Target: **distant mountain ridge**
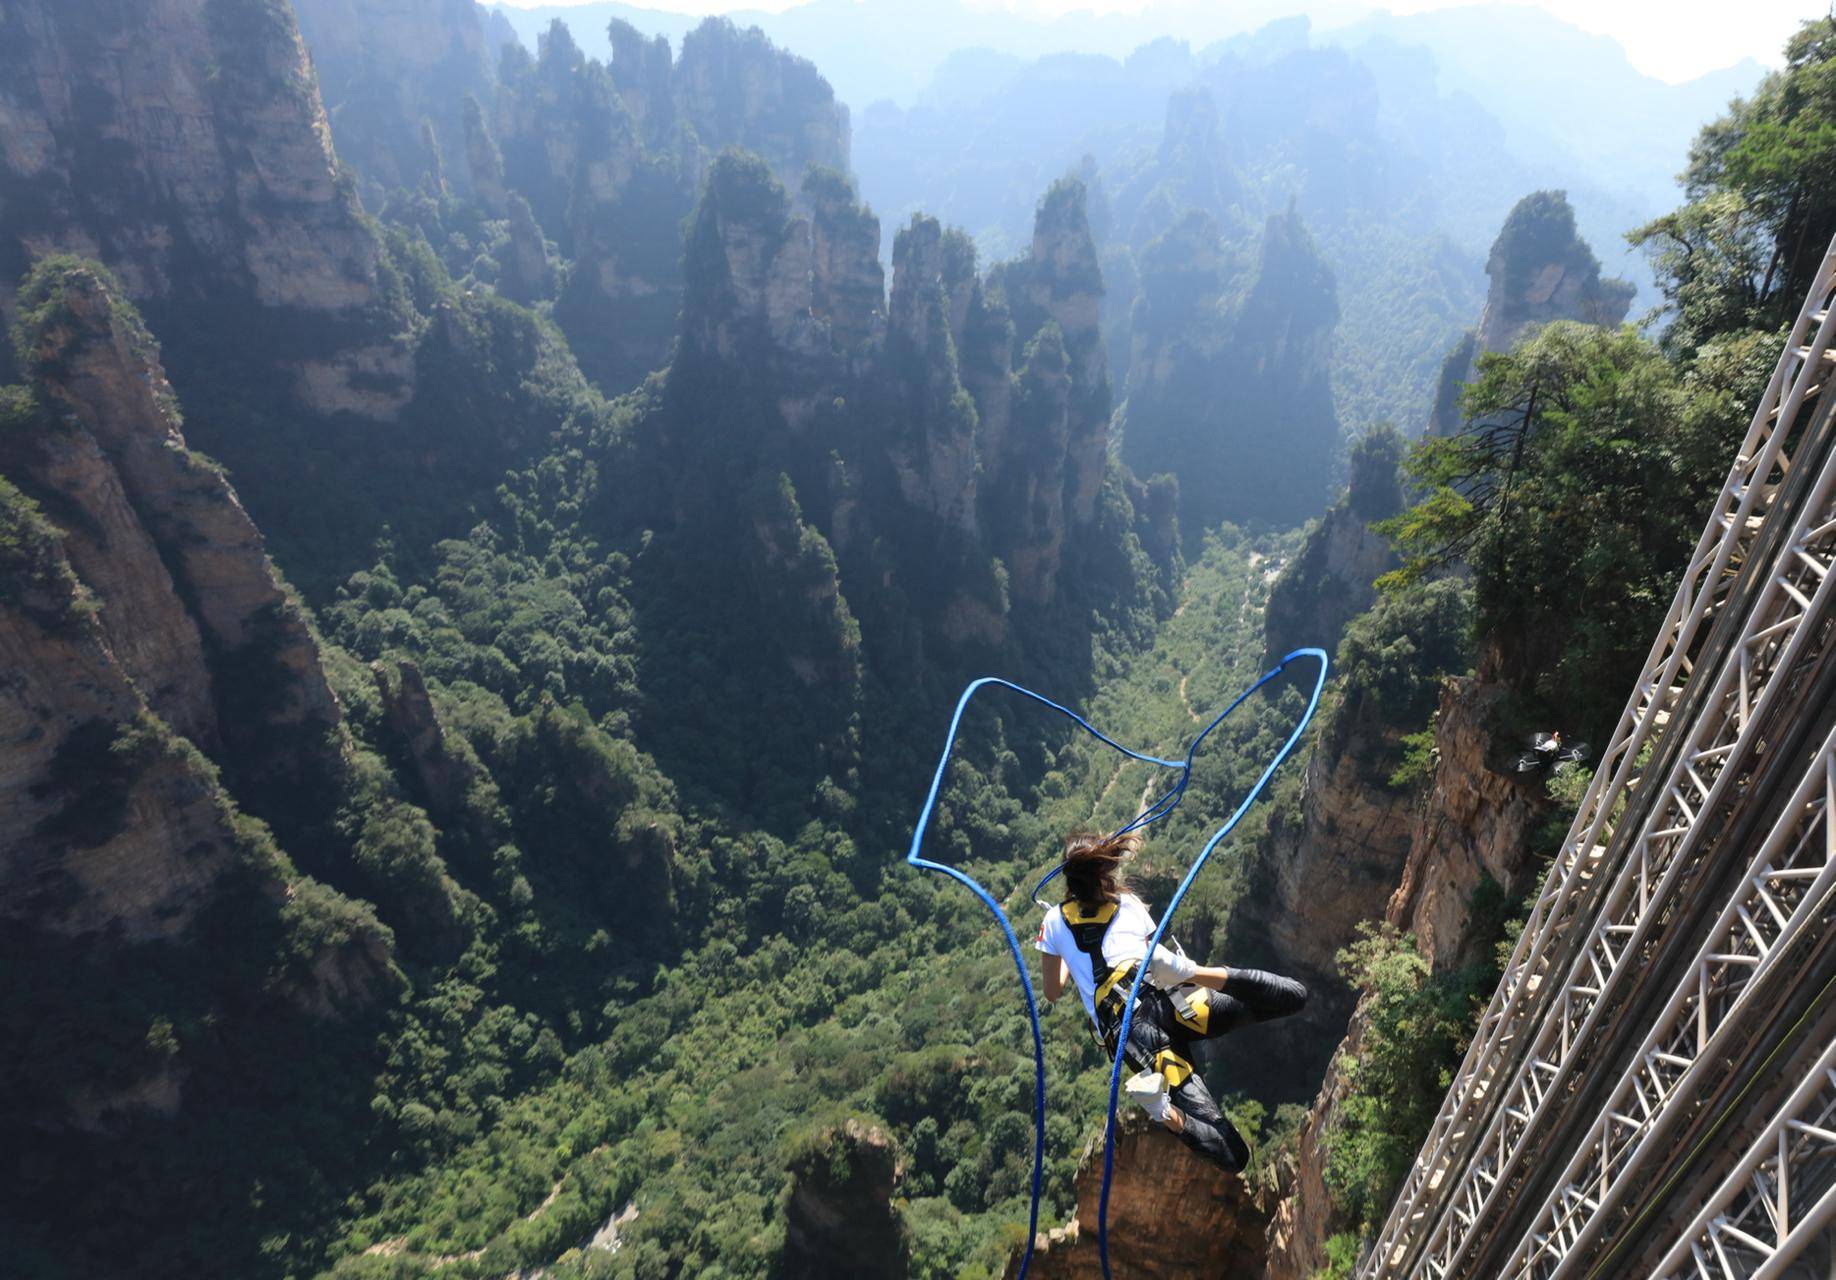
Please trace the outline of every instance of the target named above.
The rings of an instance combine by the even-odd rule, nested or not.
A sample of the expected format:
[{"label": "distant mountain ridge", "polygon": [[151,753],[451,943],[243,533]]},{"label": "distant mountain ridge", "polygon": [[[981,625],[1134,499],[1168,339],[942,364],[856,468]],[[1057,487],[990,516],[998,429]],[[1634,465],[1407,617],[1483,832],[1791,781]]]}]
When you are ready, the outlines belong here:
[{"label": "distant mountain ridge", "polygon": [[[780,12],[741,8],[725,14],[739,27],[758,25],[774,42],[822,65],[841,99],[857,109],[884,98],[908,105],[918,99],[949,55],[965,49],[1030,59],[1063,51],[1120,54],[1163,37],[1184,40],[1197,49],[1242,37],[1293,12],[1292,5],[1264,1],[1224,6],[1193,0],[1162,4],[1147,14],[1073,12],[1051,21],[952,0],[879,0],[869,8],[855,0],[809,0]],[[1512,82],[1509,75],[1493,79],[1493,64],[1505,70],[1540,63],[1544,45],[1563,50],[1564,58],[1630,78],[1630,96],[1702,107],[1689,113],[1695,123],[1722,107],[1730,95],[1749,91],[1765,70],[1750,58],[1674,86],[1635,69],[1617,41],[1584,30],[1529,6],[1472,5],[1422,14],[1398,15],[1339,0],[1309,5],[1309,13],[1328,41],[1361,44],[1379,36],[1427,46],[1439,54],[1456,47],[1472,61],[1462,78],[1483,86]],[[522,7],[500,1],[483,4],[530,46],[556,17],[567,23],[589,56],[609,56],[606,28],[614,18],[677,43],[702,17],[613,0]],[[1546,105],[1559,118],[1586,117],[1590,97],[1550,95]],[[1496,39],[1490,58],[1471,42],[1483,24],[1508,24],[1510,39]],[[877,38],[862,39],[869,21]]]}]

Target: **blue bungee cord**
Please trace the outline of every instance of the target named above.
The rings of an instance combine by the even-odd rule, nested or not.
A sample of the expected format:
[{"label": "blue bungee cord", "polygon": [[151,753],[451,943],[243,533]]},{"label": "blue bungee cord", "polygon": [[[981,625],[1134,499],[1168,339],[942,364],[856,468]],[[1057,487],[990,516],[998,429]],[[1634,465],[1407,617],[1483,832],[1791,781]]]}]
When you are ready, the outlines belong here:
[{"label": "blue bungee cord", "polygon": [[[1303,714],[1276,755],[1227,821],[1212,834],[1171,898],[1131,982],[1123,1016],[1117,1032],[1117,1044],[1112,1068],[1104,1144],[1104,1170],[1099,1204],[1098,1233],[1099,1255],[1105,1280],[1111,1280],[1107,1235],[1107,1214],[1114,1168],[1114,1133],[1122,1068],[1141,984],[1150,966],[1146,960],[1153,957],[1186,893],[1218,845],[1229,835],[1267,786],[1278,768],[1292,752],[1314,715],[1323,691],[1329,665],[1326,653],[1316,647],[1291,651],[1272,669],[1263,675],[1197,737],[1192,750],[1238,705],[1300,657],[1313,658],[1320,667]],[[1189,776],[1191,752],[1185,765]]]},{"label": "blue bungee cord", "polygon": [[[1020,943],[1003,908],[978,882],[960,870],[919,856],[923,838],[940,792],[966,708],[976,692],[988,684],[1008,689],[1063,715],[1110,748],[1134,760],[1180,771],[1180,778],[1168,792],[1115,834],[1123,834],[1166,818],[1182,801],[1190,781],[1194,758],[1200,745],[1237,707],[1299,657],[1312,657],[1320,663],[1320,671],[1303,717],[1228,822],[1212,835],[1176,892],[1151,941],[1148,955],[1160,944],[1175,911],[1204,863],[1264,790],[1277,768],[1291,753],[1316,710],[1326,677],[1327,657],[1321,649],[1294,650],[1243,692],[1192,741],[1182,762],[1167,760],[1124,747],[1067,707],[1010,681],[990,676],[971,681],[960,697],[905,861],[910,865],[943,873],[968,887],[991,912],[1004,933],[1025,994],[1033,1043],[1035,1072],[1034,1126],[1035,1140],[1027,1245],[1015,1280],[1025,1280],[1035,1246],[1042,1184],[1045,1129],[1045,1073],[1039,1011]],[[1114,1130],[1121,1066],[1144,966],[1139,967],[1129,993],[1120,1029],[1105,1129],[1105,1167],[1099,1211],[1099,1252],[1105,1277],[1111,1275],[1107,1244],[1107,1209],[1113,1172]],[[1047,874],[1033,889],[1032,900],[1062,870],[1062,864]]]},{"label": "blue bungee cord", "polygon": [[1024,687],[994,676],[973,680],[959,697],[939,761],[906,857],[908,865],[940,872],[967,886],[991,912],[1005,935],[1025,994],[1033,1043],[1035,1074],[1034,1124],[1035,1134],[1030,1213],[1026,1249],[1016,1280],[1024,1280],[1033,1255],[1042,1185],[1045,1132],[1045,1076],[1043,1046],[1038,1007],[1021,947],[1007,914],[982,885],[961,870],[920,857],[920,849],[948,767],[965,710],[975,693],[986,685],[1008,689],[1064,715],[1107,746],[1135,760],[1167,768],[1186,769],[1182,762],[1165,760],[1122,746],[1070,709]]}]

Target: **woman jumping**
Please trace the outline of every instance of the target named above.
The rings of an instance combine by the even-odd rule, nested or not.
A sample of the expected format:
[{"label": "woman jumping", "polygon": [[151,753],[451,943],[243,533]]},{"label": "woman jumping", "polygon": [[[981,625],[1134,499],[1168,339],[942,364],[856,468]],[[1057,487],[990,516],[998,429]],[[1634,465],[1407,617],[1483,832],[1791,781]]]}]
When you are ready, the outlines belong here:
[{"label": "woman jumping", "polygon": [[[1189,1146],[1231,1172],[1239,1172],[1250,1158],[1248,1146],[1220,1109],[1194,1066],[1192,1046],[1244,1026],[1296,1013],[1304,1006],[1308,992],[1299,981],[1257,970],[1202,966],[1161,946],[1155,950],[1139,993],[1126,1049],[1126,1062],[1137,1071],[1123,1086],[1129,1097]],[[1043,954],[1043,990],[1048,1001],[1056,1001],[1065,990],[1067,969],[1107,1051],[1113,1056],[1129,990],[1157,926],[1145,903],[1130,890],[1120,868],[1142,843],[1138,833],[1110,836],[1077,832],[1066,839],[1064,862],[1065,902],[1047,913],[1036,946]]]}]

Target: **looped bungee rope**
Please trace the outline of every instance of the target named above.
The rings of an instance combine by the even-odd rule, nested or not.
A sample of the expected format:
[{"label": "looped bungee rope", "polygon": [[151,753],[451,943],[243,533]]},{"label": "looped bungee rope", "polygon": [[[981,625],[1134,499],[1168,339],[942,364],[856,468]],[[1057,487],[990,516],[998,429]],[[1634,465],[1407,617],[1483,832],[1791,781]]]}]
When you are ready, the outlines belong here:
[{"label": "looped bungee rope", "polygon": [[[1310,648],[1293,651],[1242,692],[1193,739],[1182,760],[1167,760],[1123,746],[1070,709],[1031,690],[995,676],[973,680],[959,697],[944,745],[906,857],[908,865],[942,873],[967,886],[993,915],[1005,935],[1025,996],[1033,1043],[1035,1074],[1034,1120],[1035,1138],[1027,1245],[1015,1280],[1024,1280],[1032,1259],[1038,1227],[1045,1142],[1045,1067],[1038,1005],[1020,942],[1005,911],[987,890],[964,871],[921,857],[922,843],[944,781],[965,711],[974,695],[987,685],[1015,692],[1066,717],[1108,747],[1133,760],[1180,771],[1175,786],[1115,833],[1119,835],[1167,818],[1183,800],[1191,778],[1194,758],[1203,741],[1253,694],[1301,657],[1317,660],[1319,671],[1305,711],[1285,742],[1227,822],[1212,834],[1179,886],[1159,922],[1146,954],[1154,955],[1188,889],[1219,843],[1235,828],[1297,744],[1316,711],[1326,679],[1328,660],[1324,650]],[[1113,1174],[1115,1121],[1124,1052],[1146,966],[1137,966],[1120,1025],[1106,1117],[1104,1169],[1098,1221],[1099,1253],[1105,1278],[1111,1276],[1107,1237],[1107,1211]],[[1031,897],[1038,906],[1038,892],[1064,869],[1059,865],[1037,883]]]}]

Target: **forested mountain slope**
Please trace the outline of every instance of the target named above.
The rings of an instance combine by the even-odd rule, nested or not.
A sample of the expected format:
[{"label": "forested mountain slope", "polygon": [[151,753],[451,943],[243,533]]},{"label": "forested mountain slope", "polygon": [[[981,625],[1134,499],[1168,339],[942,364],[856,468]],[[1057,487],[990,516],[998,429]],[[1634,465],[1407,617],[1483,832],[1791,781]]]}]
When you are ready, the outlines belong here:
[{"label": "forested mountain slope", "polygon": [[[1011,255],[918,212],[885,231],[852,177],[849,116],[815,66],[728,22],[701,23],[675,46],[614,25],[609,66],[556,26],[531,53],[472,6],[438,1],[270,0],[22,0],[0,12],[0,294],[12,330],[0,377],[0,731],[0,913],[7,921],[0,1045],[0,1228],[23,1275],[991,1276],[1008,1266],[1026,1213],[1032,1068],[1004,941],[960,890],[899,861],[951,700],[969,677],[995,670],[1084,709],[1122,742],[1173,752],[1284,644],[1336,644],[1341,673],[1310,751],[1221,853],[1177,925],[1192,952],[1297,968],[1318,988],[1318,1016],[1265,1040],[1229,1043],[1211,1073],[1246,1130],[1299,1135],[1219,1203],[1295,1258],[1368,1216],[1412,1118],[1341,1063],[1348,1166],[1307,1154],[1329,1121],[1269,1109],[1310,1096],[1363,983],[1400,968],[1444,1019],[1401,1065],[1415,1109],[1482,973],[1483,933],[1447,923],[1467,906],[1497,931],[1525,850],[1439,860],[1402,817],[1425,777],[1487,805],[1486,745],[1556,715],[1587,730],[1604,714],[1738,413],[1828,206],[1755,179],[1780,169],[1739,131],[1804,109],[1776,84],[1704,147],[1657,267],[1679,316],[1661,351],[1628,331],[1556,323],[1478,362],[1469,415],[1521,415],[1525,465],[1508,510],[1452,500],[1500,463],[1453,439],[1415,449],[1380,431],[1351,450],[1349,493],[1332,498],[1334,322],[1348,295],[1300,207],[1252,208],[1230,113],[1181,100],[1153,157],[1126,183],[1089,171],[1034,183]],[[1070,826],[1114,826],[1138,810],[1151,778],[1020,702],[978,706],[933,825],[930,855],[965,867],[1030,923],[1025,896]],[[1156,901],[1287,732],[1305,698],[1283,682],[1228,723],[1135,870]],[[1050,1015],[1047,1218],[1069,1218],[1108,1070],[1071,1007]],[[1409,901],[1424,964],[1388,933],[1330,971],[1400,865],[1466,868]],[[1213,407],[1224,395],[1292,415],[1293,450],[1259,460],[1263,485],[1224,484],[1255,423]],[[1305,1229],[1284,1227],[1272,1190],[1314,1179]],[[1821,84],[1823,45],[1810,35],[1791,85]],[[1192,1159],[1154,1130],[1129,1137],[1145,1158]],[[1471,289],[1443,344],[1480,312]]]}]

